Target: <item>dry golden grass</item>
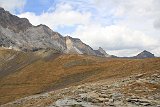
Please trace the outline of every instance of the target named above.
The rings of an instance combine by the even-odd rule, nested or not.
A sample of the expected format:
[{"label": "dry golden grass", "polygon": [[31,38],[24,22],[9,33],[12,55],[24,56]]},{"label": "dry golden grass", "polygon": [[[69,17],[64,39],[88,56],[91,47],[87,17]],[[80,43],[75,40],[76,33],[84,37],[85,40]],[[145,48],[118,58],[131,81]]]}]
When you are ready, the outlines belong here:
[{"label": "dry golden grass", "polygon": [[[81,55],[60,55],[54,54],[47,58],[44,57],[42,58],[32,62],[26,66],[11,73],[2,78],[0,78],[0,104],[3,104],[14,100],[23,97],[48,91],[54,90],[74,85],[77,85],[88,82],[92,82],[104,79],[114,79],[126,77],[136,73],[153,72],[157,70],[160,70],[160,58],[148,59],[122,59],[104,58],[91,56]],[[33,57],[27,56],[28,57],[27,59],[31,58]],[[26,58],[21,57],[24,61]]]}]

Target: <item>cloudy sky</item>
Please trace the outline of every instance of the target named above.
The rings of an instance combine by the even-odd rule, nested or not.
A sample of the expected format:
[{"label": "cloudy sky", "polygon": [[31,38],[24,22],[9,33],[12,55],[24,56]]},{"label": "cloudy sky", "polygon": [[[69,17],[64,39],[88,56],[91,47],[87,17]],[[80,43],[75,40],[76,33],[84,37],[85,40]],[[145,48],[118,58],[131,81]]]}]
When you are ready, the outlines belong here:
[{"label": "cloudy sky", "polygon": [[28,18],[33,25],[45,24],[55,31],[57,31],[65,36],[69,35],[76,38],[80,38],[84,42],[96,49],[100,47],[104,48],[109,54],[114,54],[120,56],[130,56],[135,55],[140,52],[144,50],[150,51],[156,55],[160,57],[160,0],[0,0],[0,6],[4,8],[12,13],[17,15],[20,17],[24,17]]}]

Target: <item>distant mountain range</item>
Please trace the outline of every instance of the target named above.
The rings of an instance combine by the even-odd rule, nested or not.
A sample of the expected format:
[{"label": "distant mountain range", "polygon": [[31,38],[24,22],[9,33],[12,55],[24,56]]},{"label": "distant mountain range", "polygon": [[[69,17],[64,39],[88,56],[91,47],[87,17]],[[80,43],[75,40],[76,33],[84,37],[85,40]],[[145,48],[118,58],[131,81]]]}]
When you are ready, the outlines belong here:
[{"label": "distant mountain range", "polygon": [[[16,16],[11,14],[7,11],[6,11],[2,8],[0,8],[0,47],[3,47],[12,49],[17,50],[29,52],[28,51],[48,50],[53,50],[60,53],[73,54],[83,54],[99,56],[106,57],[115,57],[117,56],[107,54],[101,47],[97,50],[93,50],[89,45],[87,45],[77,38],[73,38],[69,36],[63,37],[60,33],[52,31],[50,28],[45,25],[42,25],[34,26],[30,23],[28,19],[24,18],[20,18]],[[155,56],[151,53],[146,51],[143,51],[143,52],[132,58],[151,58]]]}]

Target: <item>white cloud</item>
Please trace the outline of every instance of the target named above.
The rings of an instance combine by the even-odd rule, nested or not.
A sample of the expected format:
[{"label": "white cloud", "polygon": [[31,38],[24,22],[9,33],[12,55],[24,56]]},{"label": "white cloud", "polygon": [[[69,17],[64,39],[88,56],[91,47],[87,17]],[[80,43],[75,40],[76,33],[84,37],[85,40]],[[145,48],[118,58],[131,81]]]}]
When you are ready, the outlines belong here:
[{"label": "white cloud", "polygon": [[123,56],[127,57],[130,57],[135,56],[141,52],[143,50],[135,49],[122,49],[120,50],[112,50],[106,51],[110,54],[113,55],[117,55],[121,57],[125,57]]},{"label": "white cloud", "polygon": [[26,2],[26,0],[0,0],[0,7],[2,7],[11,12],[14,13],[17,11],[21,12]]},{"label": "white cloud", "polygon": [[41,15],[37,15],[34,13],[29,12],[23,13],[17,16],[21,17],[25,17],[28,18],[33,25],[45,24],[50,27],[50,28],[55,29],[58,27],[63,26],[72,26],[81,24],[85,25],[85,24],[89,23],[89,20],[91,16],[91,14],[87,12],[82,13],[80,12],[74,11],[72,7],[68,4],[61,4],[60,6],[59,4],[54,12],[51,7],[48,12],[42,13]]},{"label": "white cloud", "polygon": [[155,55],[160,57],[160,45],[159,47],[155,47],[155,48],[150,51],[155,54]]},{"label": "white cloud", "polygon": [[76,37],[80,38],[86,43],[87,43],[94,48],[98,48],[100,46],[107,50],[113,51],[114,50],[123,50],[121,53],[125,50],[131,49],[136,50],[134,49],[141,50],[145,49],[149,50],[153,47],[155,47],[160,46],[159,44],[160,40],[157,39],[148,35],[146,35],[142,32],[129,29],[124,26],[113,25],[109,26],[91,25],[89,26],[79,26],[75,32],[71,35],[77,35]]},{"label": "white cloud", "polygon": [[157,18],[154,22],[154,28],[159,29],[160,29],[160,17],[159,19]]},{"label": "white cloud", "polygon": [[[160,31],[159,31],[154,28],[159,28],[160,10],[160,1],[158,0],[144,0],[146,1],[140,0],[93,0],[92,2],[97,10],[98,11],[96,15],[93,16],[98,17],[99,17],[97,21],[97,22],[101,22],[100,26],[95,25],[93,26],[82,26],[78,28],[74,34],[81,38],[95,48],[98,46],[104,47],[105,49],[114,54],[122,56],[129,56],[134,54],[138,51],[141,51],[145,49],[155,53],[158,56],[160,56],[160,49],[159,51],[160,45],[159,46],[160,40]],[[111,24],[112,25],[106,26],[108,25],[103,25],[104,22],[110,20]],[[103,19],[103,22],[100,21]]]}]

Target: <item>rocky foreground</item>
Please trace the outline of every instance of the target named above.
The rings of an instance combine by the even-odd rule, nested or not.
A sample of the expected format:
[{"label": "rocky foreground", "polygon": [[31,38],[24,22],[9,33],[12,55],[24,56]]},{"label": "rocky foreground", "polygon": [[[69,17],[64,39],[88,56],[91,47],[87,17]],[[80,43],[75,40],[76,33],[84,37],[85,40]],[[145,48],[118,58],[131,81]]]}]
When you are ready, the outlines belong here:
[{"label": "rocky foreground", "polygon": [[129,77],[125,78],[108,79],[94,83],[89,83],[77,86],[73,86],[68,88],[63,89],[42,94],[39,94],[32,96],[20,99],[1,106],[2,107],[22,107],[20,106],[27,107],[111,107],[144,107],[142,106],[151,107],[160,107],[160,71],[156,71],[140,74],[135,74]]}]

